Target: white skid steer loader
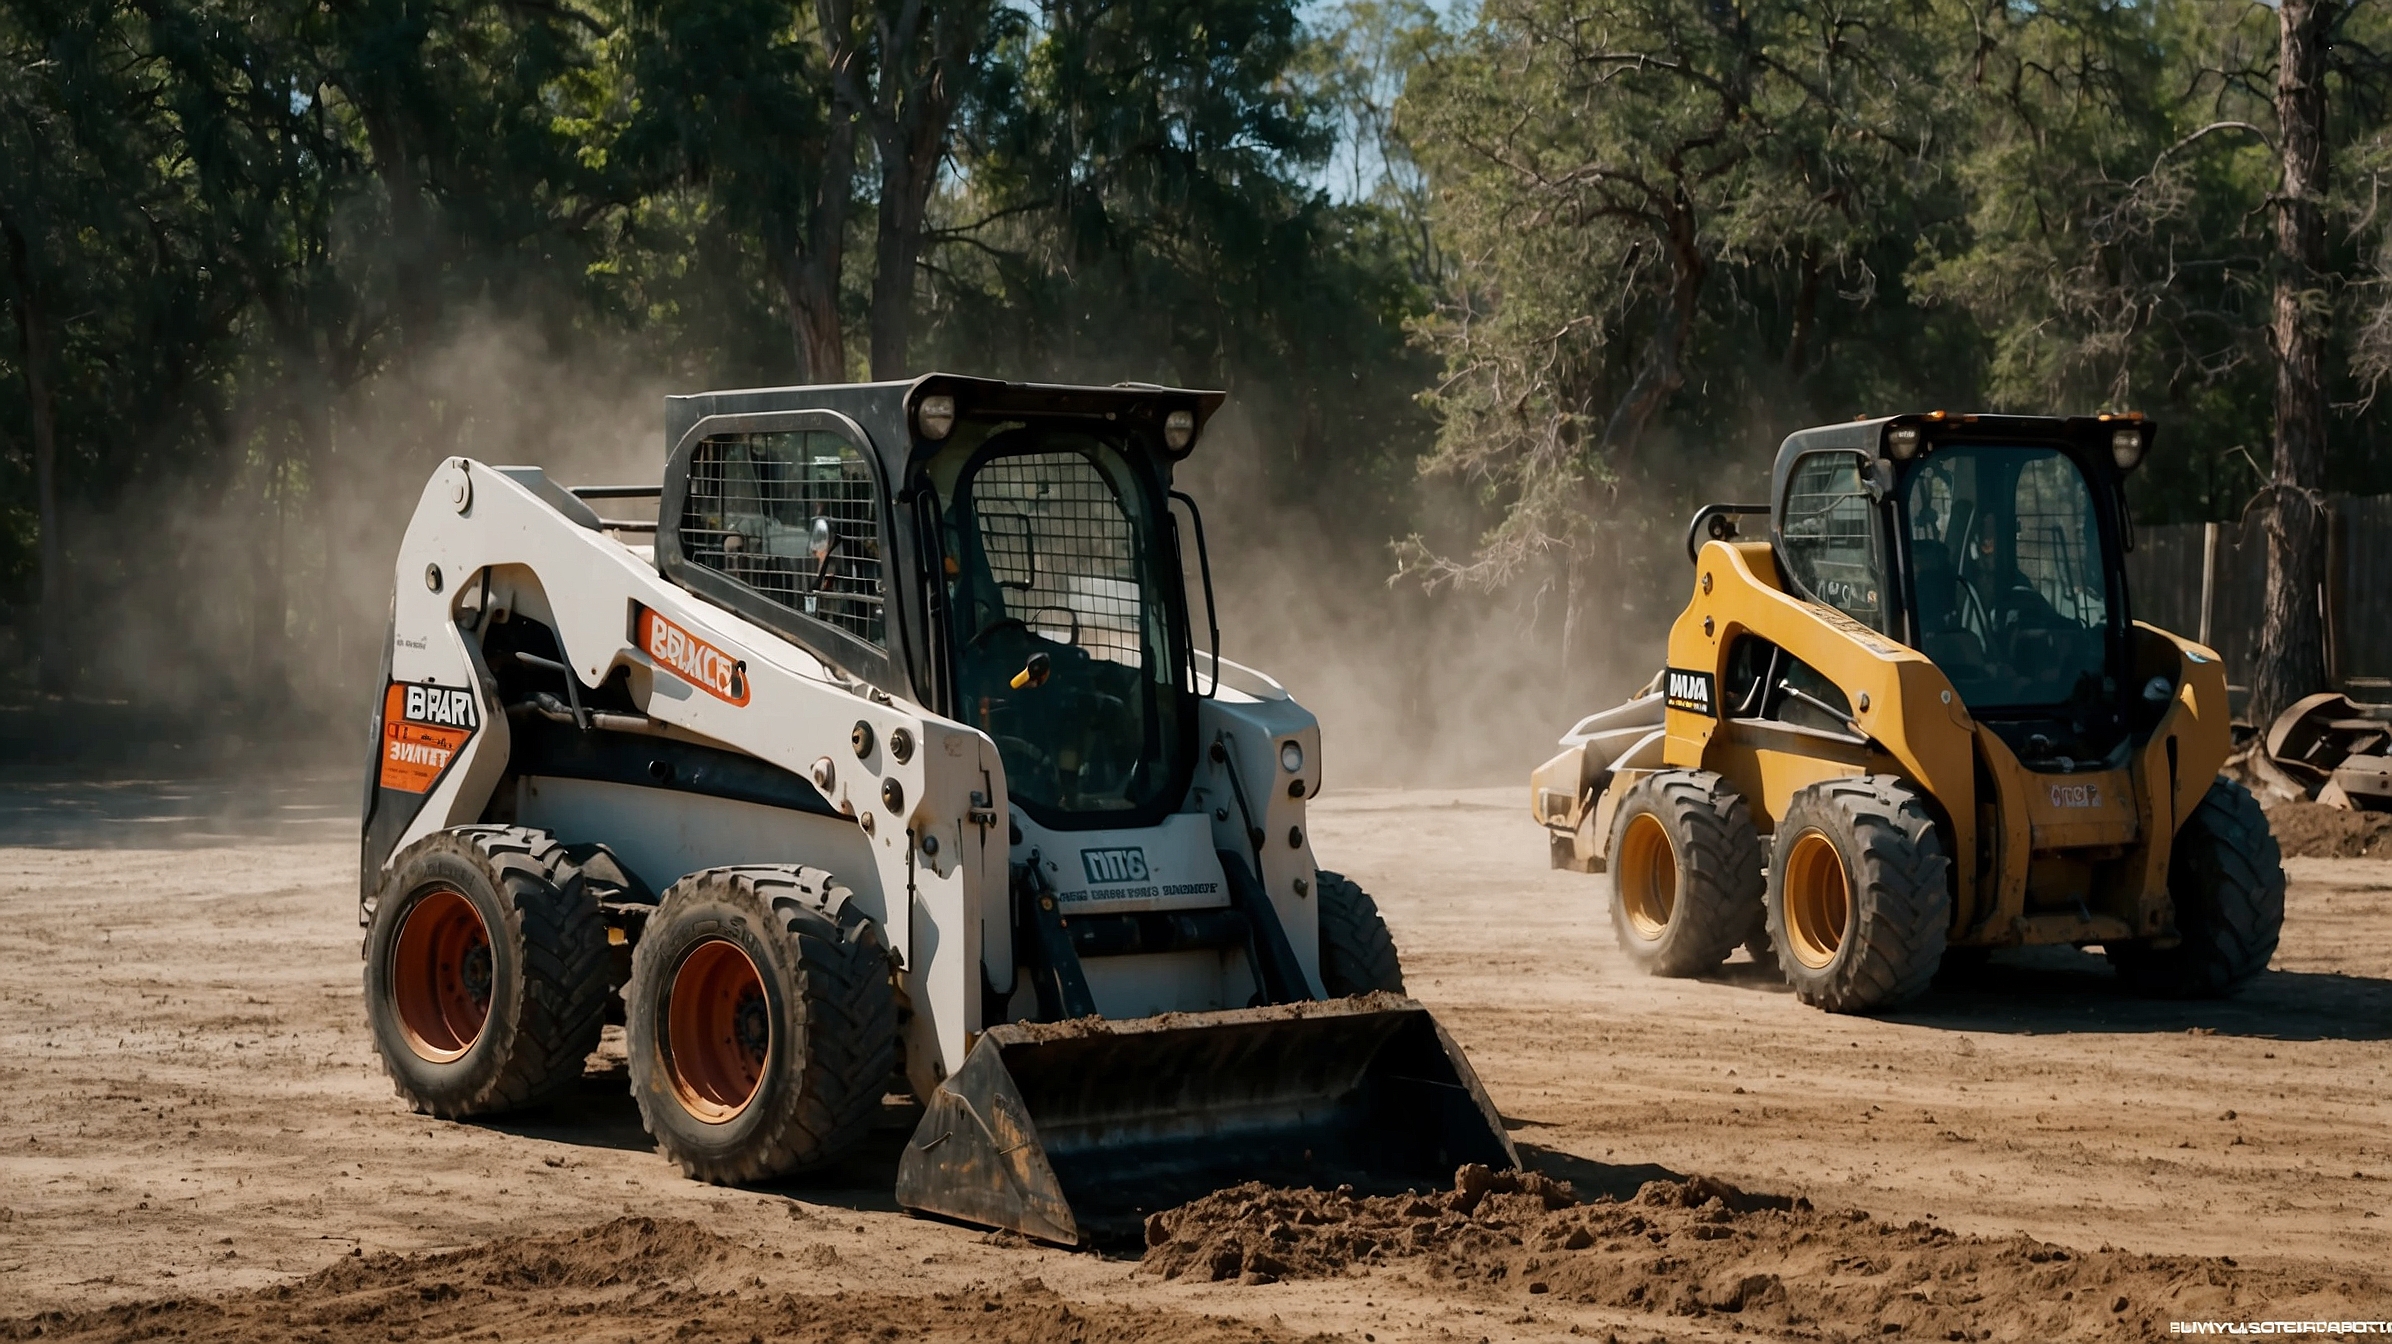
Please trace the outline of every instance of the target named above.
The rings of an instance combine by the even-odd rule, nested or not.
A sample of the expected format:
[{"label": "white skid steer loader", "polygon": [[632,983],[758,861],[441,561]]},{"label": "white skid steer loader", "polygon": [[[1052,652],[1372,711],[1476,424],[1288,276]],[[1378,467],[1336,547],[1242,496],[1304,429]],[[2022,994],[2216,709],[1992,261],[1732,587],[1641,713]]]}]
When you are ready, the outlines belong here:
[{"label": "white skid steer loader", "polygon": [[[423,1112],[454,1118],[540,1103],[577,1077],[609,1014],[622,1014],[637,1105],[659,1148],[697,1179],[744,1183],[822,1165],[855,1148],[893,1087],[925,1104],[897,1171],[897,1201],[914,1210],[1076,1245],[1221,1185],[1247,1179],[1386,1184],[1441,1179],[1459,1163],[1517,1164],[1495,1109],[1441,1026],[1403,994],[1395,948],[1369,896],[1313,862],[1303,811],[1322,778],[1317,722],[1268,677],[1220,659],[1199,514],[1170,481],[1221,396],[1153,386],[1063,387],[933,375],[903,383],[735,391],[669,398],[662,483],[562,488],[536,469],[447,460],[427,486],[402,544],[363,829],[361,900],[368,1009],[378,1049],[402,1096]],[[1198,649],[1182,537],[1194,541],[1209,647]]]}]

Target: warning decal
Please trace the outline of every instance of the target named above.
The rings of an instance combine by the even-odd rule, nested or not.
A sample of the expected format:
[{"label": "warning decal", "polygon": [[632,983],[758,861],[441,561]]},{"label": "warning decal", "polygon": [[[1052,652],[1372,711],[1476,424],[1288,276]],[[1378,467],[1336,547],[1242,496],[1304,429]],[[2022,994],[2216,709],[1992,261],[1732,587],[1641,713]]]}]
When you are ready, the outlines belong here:
[{"label": "warning decal", "polygon": [[639,648],[657,663],[734,707],[748,705],[750,696],[743,662],[645,606],[636,606],[634,637]]},{"label": "warning decal", "polygon": [[394,682],[387,687],[382,717],[382,747],[378,779],[381,787],[419,794],[428,793],[479,726],[475,697],[467,689]]}]

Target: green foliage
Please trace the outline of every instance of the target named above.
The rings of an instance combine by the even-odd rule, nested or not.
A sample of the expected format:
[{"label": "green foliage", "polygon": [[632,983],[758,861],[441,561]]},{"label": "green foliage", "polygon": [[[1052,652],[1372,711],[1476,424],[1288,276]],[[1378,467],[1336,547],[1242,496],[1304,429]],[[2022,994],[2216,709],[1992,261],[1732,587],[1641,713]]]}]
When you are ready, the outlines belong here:
[{"label": "green foliage", "polygon": [[[530,368],[575,391],[779,382],[945,366],[1014,377],[1158,380],[1228,387],[1254,454],[1239,459],[1247,528],[1292,510],[1374,570],[1390,537],[1406,574],[1524,592],[1560,617],[1566,650],[1596,612],[1640,600],[1635,578],[1698,498],[1753,497],[1776,438],[1803,423],[1908,408],[2153,411],[2169,428],[2137,501],[2151,519],[2232,516],[2250,497],[2269,452],[2273,17],[2247,3],[2110,0],[1493,0],[1459,24],[1416,0],[1045,0],[1035,8],[970,0],[356,0],[0,0],[0,620],[118,605],[159,644],[211,650],[188,675],[280,698],[298,647],[371,645],[345,595],[383,582],[367,553],[394,537],[392,498],[444,452],[536,452],[541,416],[494,405],[486,386]],[[2305,299],[2333,317],[2334,487],[2392,489],[2392,453],[2366,412],[2392,372],[2392,126],[2385,114],[2385,14],[2337,9],[2329,286]],[[60,657],[84,669],[125,661],[86,621]],[[34,425],[55,427],[56,462],[38,470]]]},{"label": "green foliage", "polygon": [[1720,468],[1753,463],[1768,438],[1799,423],[1944,378],[1970,354],[1967,341],[1920,341],[1900,283],[1912,242],[1949,193],[1940,150],[1953,118],[1938,79],[1940,16],[1915,0],[1722,6],[1702,0],[1493,0],[1476,26],[1430,54],[1414,74],[1397,118],[1435,187],[1435,229],[1459,276],[1422,333],[1444,358],[1445,376],[1427,398],[1444,420],[1432,469],[1471,481],[1503,514],[1472,554],[1456,558],[1416,544],[1405,562],[1429,578],[1504,584],[1532,575],[1566,595],[1565,632],[1594,597],[1592,572],[1650,548],[1643,520],[1699,479],[1716,495]]}]

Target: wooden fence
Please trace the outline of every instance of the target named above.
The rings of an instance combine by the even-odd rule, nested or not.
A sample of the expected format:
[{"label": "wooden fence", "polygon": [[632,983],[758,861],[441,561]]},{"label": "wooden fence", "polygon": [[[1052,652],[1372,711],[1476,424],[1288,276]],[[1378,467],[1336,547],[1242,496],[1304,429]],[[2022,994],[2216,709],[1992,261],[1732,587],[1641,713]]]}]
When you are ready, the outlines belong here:
[{"label": "wooden fence", "polygon": [[[2240,522],[2139,527],[2136,549],[2127,556],[2134,617],[2202,640],[2222,654],[2231,684],[2247,687],[2259,643],[2267,569],[2262,515],[2255,511]],[[2366,699],[2383,699],[2383,679],[2392,678],[2392,496],[2332,498],[2329,503],[2328,584],[2321,600],[2326,618],[2328,675],[2339,685],[2367,691]]]}]

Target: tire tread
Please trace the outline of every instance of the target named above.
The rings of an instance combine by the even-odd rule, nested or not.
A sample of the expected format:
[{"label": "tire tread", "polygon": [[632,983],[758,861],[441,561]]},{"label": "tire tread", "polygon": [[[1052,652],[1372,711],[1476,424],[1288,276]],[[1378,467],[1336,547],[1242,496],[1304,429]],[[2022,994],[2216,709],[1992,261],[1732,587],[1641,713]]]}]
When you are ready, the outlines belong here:
[{"label": "tire tread", "polygon": [[[851,899],[852,893],[827,870],[808,866],[752,865],[711,869],[687,876],[666,891],[648,936],[671,924],[677,907],[717,899],[746,908],[784,933],[793,961],[761,970],[780,976],[782,997],[798,1020],[796,1038],[803,1043],[795,1099],[732,1158],[719,1159],[677,1148],[671,1128],[649,1114],[649,1088],[634,1086],[647,1128],[662,1152],[693,1178],[723,1185],[756,1181],[824,1165],[850,1153],[867,1136],[896,1063],[897,1009],[891,958],[880,930]],[[635,955],[632,1013],[636,1016],[662,990],[652,982],[670,969]]]},{"label": "tire tread", "polygon": [[1684,979],[1714,970],[1751,937],[1764,917],[1763,851],[1747,802],[1724,776],[1709,771],[1677,769],[1658,772],[1637,782],[1619,809],[1614,834],[1615,865],[1617,839],[1633,809],[1650,808],[1669,831],[1679,866],[1679,891],[1668,929],[1649,955],[1630,929],[1613,880],[1612,919],[1622,948],[1654,975]]},{"label": "tire tread", "polygon": [[[522,1005],[511,1021],[495,1010],[489,1026],[512,1035],[498,1042],[503,1062],[478,1089],[463,1099],[434,1098],[415,1090],[394,1060],[382,1053],[383,1068],[401,1097],[419,1112],[450,1120],[529,1108],[550,1101],[580,1078],[586,1058],[597,1048],[610,992],[611,951],[602,917],[561,844],[546,831],[520,826],[471,825],[449,828],[419,840],[392,861],[394,876],[425,856],[444,851],[483,868],[509,914],[512,927],[490,932],[515,939],[522,973]],[[385,890],[376,905],[401,895]]]},{"label": "tire tread", "polygon": [[1813,971],[1791,955],[1784,923],[1782,877],[1785,856],[1781,852],[1771,865],[1768,917],[1780,964],[1800,999],[1829,1012],[1858,1013],[1899,1007],[1927,991],[1941,962],[1951,913],[1950,866],[1930,803],[1916,787],[1893,775],[1864,775],[1822,781],[1795,793],[1777,830],[1782,847],[1809,827],[1796,819],[1813,808],[1827,813],[1821,830],[1836,842],[1852,885],[1853,925],[1839,954],[1827,967]]},{"label": "tire tread", "polygon": [[1405,987],[1398,949],[1375,901],[1363,888],[1338,872],[1316,870],[1319,931],[1319,970],[1324,989],[1333,998],[1379,991],[1405,993]]}]

